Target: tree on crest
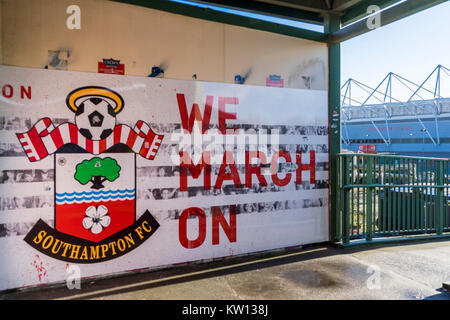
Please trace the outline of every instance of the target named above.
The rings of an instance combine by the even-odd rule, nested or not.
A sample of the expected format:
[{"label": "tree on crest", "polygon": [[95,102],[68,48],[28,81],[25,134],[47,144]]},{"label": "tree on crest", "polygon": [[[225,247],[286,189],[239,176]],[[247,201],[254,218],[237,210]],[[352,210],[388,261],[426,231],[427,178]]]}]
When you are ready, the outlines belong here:
[{"label": "tree on crest", "polygon": [[103,182],[108,181],[112,182],[118,178],[121,167],[117,163],[117,161],[109,157],[102,159],[98,157],[95,157],[89,160],[85,160],[78,164],[76,167],[75,179],[82,184],[85,185],[89,182],[93,183],[92,184],[91,188],[96,190],[104,188]]}]

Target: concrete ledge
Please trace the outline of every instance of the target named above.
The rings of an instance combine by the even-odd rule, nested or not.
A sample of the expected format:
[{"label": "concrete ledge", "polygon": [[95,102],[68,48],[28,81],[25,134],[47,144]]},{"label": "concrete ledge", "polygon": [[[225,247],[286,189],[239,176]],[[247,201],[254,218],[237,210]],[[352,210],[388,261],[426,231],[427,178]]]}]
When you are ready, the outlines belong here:
[{"label": "concrete ledge", "polygon": [[382,244],[391,243],[398,243],[409,242],[429,240],[438,240],[443,239],[450,238],[450,233],[445,233],[441,235],[432,234],[434,235],[428,235],[406,236],[386,237],[380,238],[376,238],[371,240],[359,239],[355,240],[351,240],[348,244],[341,243],[333,244],[339,248],[344,248],[358,246],[362,246]]}]

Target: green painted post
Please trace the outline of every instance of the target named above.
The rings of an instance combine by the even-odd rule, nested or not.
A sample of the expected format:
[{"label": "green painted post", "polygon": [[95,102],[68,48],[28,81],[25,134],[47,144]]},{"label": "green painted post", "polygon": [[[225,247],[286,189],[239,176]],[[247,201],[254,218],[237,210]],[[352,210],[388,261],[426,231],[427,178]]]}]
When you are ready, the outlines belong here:
[{"label": "green painted post", "polygon": [[[436,198],[437,202],[435,206],[435,214],[437,217],[437,222],[436,226],[437,234],[441,235],[443,231],[444,217],[444,188],[440,187],[438,187],[436,191]],[[442,161],[437,161],[436,170],[436,184],[440,186],[444,186],[444,162]]]},{"label": "green painted post", "polygon": [[[343,215],[344,219],[343,228],[343,242],[347,245],[350,241],[350,237],[351,235],[350,230],[353,230],[352,225],[350,225],[350,214],[353,215],[350,211],[350,202],[349,204],[350,197],[350,193],[352,189],[347,188],[343,190],[344,194],[344,200]],[[344,185],[346,186],[350,184],[349,174],[350,166],[349,164],[352,158],[350,157],[343,157],[344,168],[343,173],[343,180],[345,181]]]},{"label": "green painted post", "polygon": [[341,227],[341,223],[344,215],[343,208],[344,199],[343,178],[343,171],[342,167],[343,159],[342,157],[337,157],[337,184],[338,184],[336,189],[337,193],[337,201],[338,199],[337,207],[337,211],[338,217],[336,220],[336,226],[331,226],[329,227],[334,228],[335,235],[339,242],[343,239],[343,235]]},{"label": "green painted post", "polygon": [[[355,188],[351,188],[349,191],[350,193],[350,203],[351,205],[349,209],[350,209],[350,213],[352,216],[352,223],[351,227],[352,233],[353,235],[353,230],[355,230]],[[355,158],[352,154],[352,156],[350,156],[351,169],[350,167],[350,178],[351,184],[354,184],[355,182],[354,171],[355,173]],[[358,217],[357,215],[356,218]]]},{"label": "green painted post", "polygon": [[[372,228],[373,230],[372,221],[373,210],[372,205],[372,198],[373,188],[371,187],[367,187],[367,199],[366,220],[366,240],[372,240]],[[366,184],[368,185],[372,185],[373,179],[373,168],[374,170],[373,162],[374,158],[370,157],[367,159],[366,176],[367,179]]]},{"label": "green painted post", "polygon": [[[394,228],[392,221],[392,192],[390,188],[388,189],[387,189],[388,213],[387,218],[388,216],[388,229],[391,233]],[[392,159],[389,159],[389,184],[391,184],[393,183],[392,168]]]},{"label": "green painted post", "polygon": [[[383,185],[382,192],[383,197],[382,200],[382,208],[380,208],[380,214],[381,212],[383,218],[381,223],[380,221],[380,227],[382,223],[382,231],[386,233],[386,225],[387,205],[387,188]],[[386,158],[382,158],[382,166],[383,180],[381,184],[386,185],[388,181],[387,179],[386,170]]]},{"label": "green painted post", "polygon": [[[329,156],[330,172],[329,176],[330,184],[330,210],[329,214],[330,230],[330,241],[335,242],[339,241],[336,232],[337,220],[339,219],[338,212],[337,188],[339,187],[337,181],[337,156],[340,152],[341,146],[340,102],[340,44],[328,42],[328,103],[329,125]],[[325,33],[328,35],[333,32],[340,30],[340,16],[331,14],[325,17]]]}]

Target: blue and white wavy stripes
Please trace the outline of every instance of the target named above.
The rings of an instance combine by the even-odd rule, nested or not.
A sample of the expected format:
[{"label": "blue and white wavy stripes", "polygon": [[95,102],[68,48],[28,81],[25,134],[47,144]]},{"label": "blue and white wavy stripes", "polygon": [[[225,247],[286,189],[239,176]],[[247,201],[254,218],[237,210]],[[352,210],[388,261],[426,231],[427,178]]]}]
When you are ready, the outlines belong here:
[{"label": "blue and white wavy stripes", "polygon": [[80,192],[74,192],[70,193],[66,192],[62,193],[56,193],[56,204],[67,204],[87,202],[100,201],[130,200],[135,200],[135,189],[120,189],[118,190],[109,190],[105,191],[101,190],[100,191]]}]

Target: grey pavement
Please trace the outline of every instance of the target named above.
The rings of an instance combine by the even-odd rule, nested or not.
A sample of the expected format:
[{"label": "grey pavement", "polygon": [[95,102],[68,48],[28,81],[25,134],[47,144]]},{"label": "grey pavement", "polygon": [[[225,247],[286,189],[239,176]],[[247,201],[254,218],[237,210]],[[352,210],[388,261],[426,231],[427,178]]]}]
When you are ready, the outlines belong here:
[{"label": "grey pavement", "polygon": [[210,300],[271,300],[325,299],[329,300],[364,299],[412,300],[421,299],[450,299],[450,293],[442,289],[442,283],[450,280],[450,240],[403,244],[347,248],[343,249],[322,245],[311,245],[297,250],[283,251],[240,257],[218,261],[158,270],[99,280],[88,280],[81,283],[81,289],[69,289],[65,286],[35,289],[4,294],[0,294],[0,299],[84,299],[127,300],[131,299]]}]

